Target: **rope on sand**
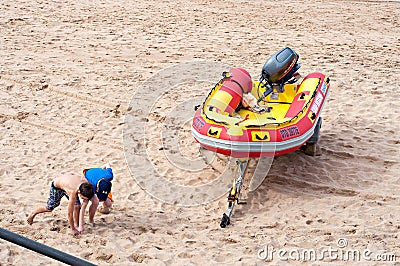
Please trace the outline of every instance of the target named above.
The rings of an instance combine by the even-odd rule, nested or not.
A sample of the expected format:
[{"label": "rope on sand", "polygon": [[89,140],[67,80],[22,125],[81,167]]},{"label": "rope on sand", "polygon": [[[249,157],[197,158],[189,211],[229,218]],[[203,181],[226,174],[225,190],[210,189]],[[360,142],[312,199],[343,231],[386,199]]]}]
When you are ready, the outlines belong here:
[{"label": "rope on sand", "polygon": [[54,259],[67,264],[72,265],[92,266],[95,265],[85,260],[78,258],[45,245],[20,235],[4,229],[0,227],[0,238],[21,246]]}]

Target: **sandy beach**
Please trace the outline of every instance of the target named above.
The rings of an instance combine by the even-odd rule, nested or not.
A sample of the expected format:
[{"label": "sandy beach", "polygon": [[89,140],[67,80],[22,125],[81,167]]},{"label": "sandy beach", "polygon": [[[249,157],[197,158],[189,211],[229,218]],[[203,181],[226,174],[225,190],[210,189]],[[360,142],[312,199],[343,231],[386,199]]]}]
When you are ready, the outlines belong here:
[{"label": "sandy beach", "polygon": [[[0,227],[99,265],[345,265],[399,265],[400,259],[400,6],[399,1],[230,1],[171,1],[161,0],[117,2],[109,0],[77,1],[46,1],[4,0],[0,5]],[[226,197],[222,196],[195,206],[181,206],[185,200],[178,191],[171,191],[169,201],[162,201],[164,185],[159,176],[179,186],[198,186],[212,181],[228,167],[229,158],[214,155],[211,164],[199,159],[202,154],[190,131],[190,121],[195,103],[199,104],[219,78],[223,66],[244,67],[256,80],[269,56],[288,45],[300,55],[301,73],[322,72],[331,78],[331,92],[322,114],[323,120],[320,140],[321,156],[311,157],[299,151],[275,158],[265,179],[255,191],[245,193],[249,203],[236,207],[230,226],[221,230],[219,223],[226,206]],[[39,215],[31,226],[26,223],[27,216],[35,208],[46,203],[52,178],[68,171],[80,172],[87,167],[97,167],[110,162],[115,175],[112,190],[115,202],[110,214],[96,214],[94,227],[87,225],[83,234],[74,238],[68,226],[66,198],[53,212]],[[63,265],[54,260],[0,239],[0,265]],[[147,85],[159,78],[172,88],[176,79],[182,79],[181,85],[152,97]],[[329,248],[339,250],[336,257],[325,254],[322,260],[302,260],[296,256],[302,250],[316,250],[319,255]],[[193,68],[160,78],[162,71],[183,65],[194,66],[200,61],[215,64],[215,68]],[[126,137],[134,125],[133,120],[144,124],[146,134],[133,136],[134,143],[127,144]],[[366,249],[369,256],[346,260],[340,256],[340,251],[356,251],[362,254]],[[146,160],[130,155],[136,148],[145,151]],[[154,185],[148,190],[139,180],[153,177]],[[217,188],[227,190],[231,184],[229,180]],[[146,106],[152,100],[149,110],[140,111],[138,106]],[[201,72],[210,78],[201,80]],[[287,252],[279,258],[278,250]],[[267,257],[267,250],[276,252]],[[198,163],[185,163],[187,159]]]}]

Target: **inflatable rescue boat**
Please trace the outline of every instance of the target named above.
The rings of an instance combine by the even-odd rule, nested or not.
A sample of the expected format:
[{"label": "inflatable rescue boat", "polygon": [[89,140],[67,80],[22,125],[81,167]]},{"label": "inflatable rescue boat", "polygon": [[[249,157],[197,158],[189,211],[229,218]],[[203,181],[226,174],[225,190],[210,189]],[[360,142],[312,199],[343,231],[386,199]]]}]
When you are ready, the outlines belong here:
[{"label": "inflatable rescue boat", "polygon": [[[192,123],[192,133],[195,139],[206,149],[237,158],[249,158],[277,156],[294,151],[309,143],[317,143],[321,121],[321,113],[329,92],[329,78],[323,74],[317,72],[309,74],[300,81],[298,73],[299,66],[297,53],[290,48],[286,47],[270,57],[263,67],[260,79],[256,81],[252,81],[250,74],[242,68],[233,68],[228,72],[224,72],[222,78],[209,93],[203,104],[197,108]],[[256,112],[242,106],[242,98],[245,93],[251,93],[257,100],[258,105],[264,108],[265,112]]]}]

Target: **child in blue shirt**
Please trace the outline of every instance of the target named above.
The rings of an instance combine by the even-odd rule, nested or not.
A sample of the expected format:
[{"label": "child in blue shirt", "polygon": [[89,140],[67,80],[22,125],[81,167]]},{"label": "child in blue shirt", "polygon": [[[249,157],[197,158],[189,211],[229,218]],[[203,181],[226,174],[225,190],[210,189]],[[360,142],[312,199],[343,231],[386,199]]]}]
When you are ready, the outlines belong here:
[{"label": "child in blue shirt", "polygon": [[92,184],[94,192],[94,196],[91,201],[92,203],[89,209],[89,222],[94,224],[94,216],[99,204],[99,202],[103,202],[103,207],[98,210],[102,213],[109,213],[113,202],[111,191],[113,176],[113,172],[111,168],[109,162],[101,168],[91,168],[83,170],[83,174],[90,184]]}]

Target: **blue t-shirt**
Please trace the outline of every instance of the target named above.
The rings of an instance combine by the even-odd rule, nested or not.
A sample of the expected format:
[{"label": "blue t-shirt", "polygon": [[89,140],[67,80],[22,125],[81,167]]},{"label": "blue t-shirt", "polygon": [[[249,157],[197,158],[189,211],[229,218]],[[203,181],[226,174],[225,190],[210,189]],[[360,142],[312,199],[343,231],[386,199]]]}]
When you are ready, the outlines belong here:
[{"label": "blue t-shirt", "polygon": [[99,180],[103,178],[109,181],[113,180],[113,173],[111,168],[104,169],[102,168],[91,168],[87,170],[86,169],[85,176],[89,183],[90,183],[94,186],[94,190],[95,189]]}]

